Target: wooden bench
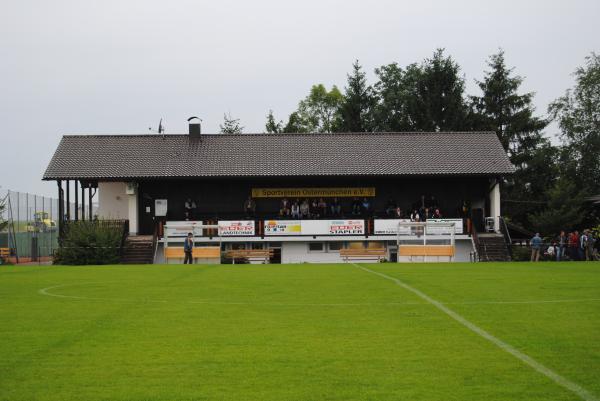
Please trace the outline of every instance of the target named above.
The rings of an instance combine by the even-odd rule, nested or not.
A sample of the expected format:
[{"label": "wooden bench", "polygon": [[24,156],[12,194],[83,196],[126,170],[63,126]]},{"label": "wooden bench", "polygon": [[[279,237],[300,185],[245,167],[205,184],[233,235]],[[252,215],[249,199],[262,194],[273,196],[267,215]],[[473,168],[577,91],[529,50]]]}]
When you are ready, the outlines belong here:
[{"label": "wooden bench", "polygon": [[380,261],[386,257],[387,255],[385,248],[376,248],[356,249],[351,248],[347,249],[340,249],[340,255],[345,262],[348,262],[352,260],[365,260]]},{"label": "wooden bench", "polygon": [[0,262],[4,263],[4,261],[8,260],[8,259],[10,256],[10,249],[8,248],[0,248]]},{"label": "wooden bench", "polygon": [[245,260],[252,264],[259,263],[269,263],[270,258],[272,258],[274,254],[273,249],[254,249],[250,250],[242,249],[232,250],[226,251],[225,256],[228,258],[232,259],[233,263],[235,264],[236,259],[240,259]]},{"label": "wooden bench", "polygon": [[[221,259],[221,251],[220,247],[195,247],[192,251],[192,255],[194,259]],[[184,259],[185,255],[183,247],[166,247],[164,250],[165,259]]]},{"label": "wooden bench", "polygon": [[453,257],[455,254],[455,247],[451,245],[400,245],[398,252],[398,256],[444,256]]}]

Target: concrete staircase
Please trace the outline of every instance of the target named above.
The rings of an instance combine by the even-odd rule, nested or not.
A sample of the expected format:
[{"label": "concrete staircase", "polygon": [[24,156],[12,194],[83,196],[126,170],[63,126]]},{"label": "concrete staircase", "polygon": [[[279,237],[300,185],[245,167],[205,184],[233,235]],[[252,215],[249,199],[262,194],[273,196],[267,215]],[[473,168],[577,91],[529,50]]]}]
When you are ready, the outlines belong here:
[{"label": "concrete staircase", "polygon": [[121,263],[126,264],[152,264],[154,256],[153,240],[153,236],[129,236],[126,241],[121,258]]},{"label": "concrete staircase", "polygon": [[478,237],[479,242],[477,252],[478,252],[480,261],[484,262],[489,261],[511,261],[509,250],[504,238],[502,234],[488,233],[484,234],[479,234]]}]

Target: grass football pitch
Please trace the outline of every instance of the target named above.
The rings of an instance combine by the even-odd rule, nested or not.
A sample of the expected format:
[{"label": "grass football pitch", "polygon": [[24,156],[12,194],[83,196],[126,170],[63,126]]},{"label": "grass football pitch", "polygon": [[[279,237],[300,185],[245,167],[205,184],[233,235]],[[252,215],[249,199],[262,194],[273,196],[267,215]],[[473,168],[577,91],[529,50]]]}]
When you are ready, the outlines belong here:
[{"label": "grass football pitch", "polygon": [[42,266],[22,267],[0,266],[0,400],[366,400],[528,400],[600,400],[600,263],[457,263],[453,264],[367,264],[104,266],[78,267]]}]

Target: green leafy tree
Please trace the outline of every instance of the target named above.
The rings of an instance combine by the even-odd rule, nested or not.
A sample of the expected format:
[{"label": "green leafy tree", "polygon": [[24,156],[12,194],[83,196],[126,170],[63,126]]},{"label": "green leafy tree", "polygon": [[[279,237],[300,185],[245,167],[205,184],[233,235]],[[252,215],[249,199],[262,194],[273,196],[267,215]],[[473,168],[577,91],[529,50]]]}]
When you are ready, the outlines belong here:
[{"label": "green leafy tree", "polygon": [[275,118],[272,110],[269,110],[269,114],[267,116],[267,121],[265,127],[267,133],[281,133],[283,130],[283,122],[281,121],[277,122]]},{"label": "green leafy tree", "polygon": [[328,91],[322,83],[317,85],[313,85],[308,96],[304,100],[300,101],[297,113],[298,121],[303,126],[299,132],[307,132],[326,133],[333,132],[339,124],[339,118],[338,111],[343,98],[342,94],[335,85]]},{"label": "green leafy tree", "polygon": [[392,63],[375,69],[378,80],[374,87],[378,102],[375,108],[374,119],[375,130],[391,132],[396,131],[414,131],[418,129],[415,123],[414,116],[418,114],[417,89],[417,83],[421,75],[420,67],[416,64],[412,64],[403,69],[396,63]]},{"label": "green leafy tree", "polygon": [[285,125],[282,130],[283,133],[304,133],[309,132],[307,126],[304,122],[302,118],[296,110],[289,115],[288,121]]},{"label": "green leafy tree", "polygon": [[4,218],[6,211],[6,201],[7,197],[3,197],[5,198],[0,199],[0,232],[4,231],[8,225],[8,221]]},{"label": "green leafy tree", "polygon": [[558,123],[561,130],[561,136],[564,141],[567,154],[565,158],[565,175],[588,195],[600,194],[600,55],[593,53],[585,58],[585,64],[577,69],[574,74],[576,80],[575,87],[567,91],[564,95],[553,102],[549,107],[550,114]]},{"label": "green leafy tree", "polygon": [[225,134],[242,134],[244,127],[240,125],[240,120],[232,118],[230,114],[224,114],[224,123],[220,125],[220,133]]},{"label": "green leafy tree", "polygon": [[460,75],[460,67],[450,56],[446,57],[443,49],[438,49],[431,58],[426,59],[419,64],[411,64],[404,69],[394,63],[380,67],[375,71],[378,78],[375,88],[378,102],[375,111],[375,125],[376,130],[393,131],[464,131],[467,127],[468,107],[464,98],[464,80]]},{"label": "green leafy tree", "polygon": [[561,177],[547,193],[547,207],[529,215],[529,220],[532,227],[545,236],[555,236],[562,230],[571,230],[577,228],[582,221],[584,216],[582,209],[584,198],[574,183],[567,179]]},{"label": "green leafy tree", "polygon": [[375,93],[372,87],[367,84],[366,77],[357,59],[353,65],[352,71],[347,77],[347,84],[340,107],[340,113],[341,121],[340,130],[347,132],[364,132],[373,131],[375,126],[374,116],[377,100]]}]

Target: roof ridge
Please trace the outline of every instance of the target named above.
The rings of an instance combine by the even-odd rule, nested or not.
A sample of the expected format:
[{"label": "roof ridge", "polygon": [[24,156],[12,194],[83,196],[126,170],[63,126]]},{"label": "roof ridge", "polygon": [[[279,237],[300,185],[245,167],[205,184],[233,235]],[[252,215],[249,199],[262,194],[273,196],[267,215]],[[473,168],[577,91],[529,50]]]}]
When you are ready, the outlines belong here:
[{"label": "roof ridge", "polygon": [[[372,132],[343,132],[321,133],[316,132],[304,133],[252,133],[232,134],[210,133],[201,134],[201,136],[235,137],[246,136],[322,136],[338,136],[359,135],[363,136],[384,135],[444,135],[467,134],[495,134],[495,131],[374,131]],[[188,137],[190,134],[160,134],[156,133],[150,134],[126,134],[122,133],[112,134],[109,133],[105,134],[63,134],[63,137],[129,137]]]}]

